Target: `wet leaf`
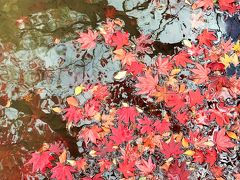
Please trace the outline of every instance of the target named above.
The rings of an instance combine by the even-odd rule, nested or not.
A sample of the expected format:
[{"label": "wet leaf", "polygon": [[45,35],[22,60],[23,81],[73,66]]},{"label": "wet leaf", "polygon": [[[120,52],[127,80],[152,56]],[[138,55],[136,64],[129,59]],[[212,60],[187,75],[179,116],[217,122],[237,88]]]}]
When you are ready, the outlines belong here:
[{"label": "wet leaf", "polygon": [[77,107],[79,104],[77,99],[73,97],[68,97],[67,100],[67,102],[69,105]]}]

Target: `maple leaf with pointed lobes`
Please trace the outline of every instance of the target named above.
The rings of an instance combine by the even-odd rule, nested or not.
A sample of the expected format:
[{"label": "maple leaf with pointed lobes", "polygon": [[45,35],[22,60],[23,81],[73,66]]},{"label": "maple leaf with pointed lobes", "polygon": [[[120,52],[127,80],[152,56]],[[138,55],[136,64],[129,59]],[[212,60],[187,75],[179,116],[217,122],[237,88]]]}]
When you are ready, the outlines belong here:
[{"label": "maple leaf with pointed lobes", "polygon": [[206,157],[205,161],[211,165],[209,166],[213,166],[217,159],[217,153],[215,149],[207,149],[206,152],[205,158]]},{"label": "maple leaf with pointed lobes", "polygon": [[186,123],[188,120],[189,119],[187,111],[185,111],[182,113],[178,112],[176,116],[176,118],[180,123],[185,124],[186,124]]},{"label": "maple leaf with pointed lobes", "polygon": [[233,47],[233,44],[230,38],[228,41],[226,41],[223,39],[222,38],[220,45],[219,43],[219,47],[222,49],[222,53],[225,54],[230,51],[231,51]]},{"label": "maple leaf with pointed lobes", "polygon": [[173,65],[169,60],[169,56],[165,58],[162,59],[161,55],[160,55],[157,60],[157,64],[156,62],[158,68],[158,72],[159,74],[168,75],[170,70],[172,70],[173,66]]},{"label": "maple leaf with pointed lobes", "polygon": [[143,159],[140,159],[142,160],[135,163],[135,164],[137,167],[141,172],[142,173],[146,175],[153,172],[156,167],[156,165],[152,163],[152,160],[150,156],[149,157],[148,161],[147,161]]},{"label": "maple leaf with pointed lobes", "polygon": [[227,152],[229,151],[228,148],[232,148],[236,146],[236,144],[234,144],[228,136],[225,136],[225,130],[223,127],[220,131],[214,134],[214,140],[216,144],[217,148],[219,152],[225,151]]},{"label": "maple leaf with pointed lobes", "polygon": [[116,143],[118,145],[123,144],[121,143],[127,142],[131,140],[132,140],[133,137],[132,136],[133,131],[128,129],[128,128],[124,126],[121,123],[117,128],[113,128],[111,129],[112,131],[112,136],[110,136],[110,139]]},{"label": "maple leaf with pointed lobes", "polygon": [[126,70],[130,73],[131,73],[135,76],[142,72],[143,72],[143,68],[145,67],[144,64],[140,63],[136,61],[133,62],[129,65],[126,66]]},{"label": "maple leaf with pointed lobes", "polygon": [[135,86],[136,87],[140,89],[141,90],[136,93],[138,94],[147,94],[154,93],[156,91],[156,87],[158,84],[158,76],[153,77],[150,72],[146,71],[148,72],[145,72],[145,77],[138,77],[139,84],[138,82]]},{"label": "maple leaf with pointed lobes", "polygon": [[221,11],[227,11],[231,14],[234,14],[236,12],[237,8],[240,8],[236,5],[237,1],[235,0],[220,0],[218,1],[219,5]]},{"label": "maple leaf with pointed lobes", "polygon": [[153,122],[154,121],[150,119],[147,117],[145,115],[143,119],[139,119],[138,122],[140,123],[136,126],[140,129],[140,133],[143,134],[149,134],[153,132],[153,127],[151,126]]},{"label": "maple leaf with pointed lobes", "polygon": [[131,52],[127,52],[124,57],[125,58],[121,59],[121,61],[123,65],[128,64],[126,65],[131,65],[132,63],[137,61],[136,56],[136,55]]},{"label": "maple leaf with pointed lobes", "polygon": [[202,164],[205,160],[205,158],[203,152],[200,150],[195,150],[195,153],[192,157],[194,158],[194,162],[196,162],[200,164]]},{"label": "maple leaf with pointed lobes", "polygon": [[221,72],[225,71],[225,65],[221,63],[217,62],[212,62],[214,63],[209,63],[207,64],[207,68],[208,68],[212,71],[223,71]]},{"label": "maple leaf with pointed lobes", "polygon": [[221,179],[222,174],[223,176],[223,171],[224,167],[215,166],[211,166],[213,167],[210,167],[210,170],[217,179],[220,178]]},{"label": "maple leaf with pointed lobes", "polygon": [[33,165],[32,172],[33,172],[36,173],[34,172],[41,171],[39,172],[44,173],[47,167],[51,167],[51,162],[49,161],[55,159],[50,155],[50,151],[46,151],[41,153],[37,152],[32,153],[32,157],[26,164],[26,165],[31,164]]},{"label": "maple leaf with pointed lobes", "polygon": [[160,135],[161,134],[165,132],[170,131],[170,128],[169,128],[171,124],[169,122],[168,123],[166,119],[163,119],[162,122],[158,120],[159,121],[156,121],[153,125],[155,129],[155,131],[158,131]]},{"label": "maple leaf with pointed lobes", "polygon": [[228,124],[230,122],[229,118],[226,114],[214,109],[209,109],[210,115],[209,119],[211,120],[215,120],[216,121],[218,125],[222,127],[224,124]]},{"label": "maple leaf with pointed lobes", "polygon": [[90,49],[95,47],[96,45],[96,39],[98,35],[98,33],[89,29],[88,28],[88,32],[86,33],[78,33],[80,37],[80,39],[79,37],[76,41],[80,43],[81,43],[81,48],[84,49]]},{"label": "maple leaf with pointed lobes", "polygon": [[127,178],[135,175],[133,174],[135,173],[133,173],[135,169],[134,167],[135,163],[136,162],[132,161],[124,160],[123,162],[119,162],[119,168],[117,170],[122,173],[123,173],[124,177]]},{"label": "maple leaf with pointed lobes", "polygon": [[75,166],[76,166],[78,171],[83,170],[85,170],[85,165],[86,167],[87,163],[85,159],[79,159],[74,162],[76,162]]},{"label": "maple leaf with pointed lobes", "polygon": [[80,120],[84,119],[83,112],[84,111],[80,108],[74,106],[70,106],[70,107],[65,109],[66,113],[64,116],[64,119],[62,120],[69,122],[67,123],[74,122],[72,123],[77,124]]},{"label": "maple leaf with pointed lobes", "polygon": [[123,49],[118,49],[114,51],[115,57],[114,55],[114,60],[120,60],[123,65],[128,64],[126,65],[131,65],[132,63],[137,61],[136,56],[136,55],[131,52],[127,52]]},{"label": "maple leaf with pointed lobes", "polygon": [[119,109],[116,114],[118,115],[120,120],[121,120],[127,124],[130,122],[128,121],[135,123],[135,119],[137,115],[138,117],[138,113],[135,107],[123,107]]},{"label": "maple leaf with pointed lobes", "polygon": [[129,33],[125,32],[125,33],[120,32],[122,31],[118,31],[114,34],[113,34],[111,38],[112,42],[109,44],[112,46],[117,46],[116,50],[117,49],[121,49],[124,45],[129,45]]},{"label": "maple leaf with pointed lobes", "polygon": [[53,145],[53,142],[50,146],[49,150],[51,153],[55,153],[55,154],[59,155],[63,152],[64,148],[64,144],[60,142],[57,143],[56,141]]},{"label": "maple leaf with pointed lobes", "polygon": [[187,63],[192,63],[192,59],[191,61],[190,56],[186,51],[182,51],[180,52],[176,55],[173,57],[174,62],[175,60],[175,65],[177,66],[181,65],[182,67],[186,67]]},{"label": "maple leaf with pointed lobes", "polygon": [[161,151],[165,156],[167,159],[171,157],[173,157],[178,158],[181,153],[182,155],[183,151],[182,149],[181,151],[181,143],[178,143],[174,142],[174,138],[171,138],[171,141],[168,143],[162,142],[162,147],[163,149]]},{"label": "maple leaf with pointed lobes", "polygon": [[197,64],[196,62],[195,66],[196,64],[196,68],[195,69],[191,69],[191,70],[194,74],[193,79],[194,77],[194,81],[198,84],[200,84],[204,83],[209,80],[209,78],[208,74],[210,73],[210,69],[206,67],[208,66],[204,65],[206,66],[202,66],[201,64]]},{"label": "maple leaf with pointed lobes", "polygon": [[87,146],[89,142],[90,141],[95,144],[96,144],[97,139],[101,139],[98,133],[102,131],[102,129],[95,125],[95,126],[90,127],[92,128],[86,128],[81,131],[80,132],[79,136],[77,137],[82,138],[83,138],[86,145]]},{"label": "maple leaf with pointed lobes", "polygon": [[154,42],[151,38],[150,40],[150,36],[148,35],[141,34],[140,37],[139,37],[135,40],[136,44],[136,52],[143,53],[141,54],[147,53],[152,54],[152,52],[153,52],[151,47],[149,46]]},{"label": "maple leaf with pointed lobes", "polygon": [[151,96],[155,97],[156,99],[157,97],[156,102],[166,101],[165,100],[167,96],[168,91],[166,87],[167,86],[160,87],[162,86],[157,86],[157,91],[151,94]]},{"label": "maple leaf with pointed lobes", "polygon": [[213,0],[198,0],[192,5],[192,9],[204,8],[202,9],[205,11],[208,9],[213,9],[214,4]]},{"label": "maple leaf with pointed lobes", "polygon": [[56,178],[58,180],[72,180],[73,178],[72,173],[77,171],[73,168],[74,167],[68,165],[64,165],[58,162],[57,161],[57,166],[52,169],[51,170],[52,174],[51,178]]},{"label": "maple leaf with pointed lobes", "polygon": [[208,31],[208,29],[204,29],[203,32],[196,38],[199,40],[199,44],[200,46],[205,45],[209,47],[211,47],[213,43],[213,41],[217,40],[217,36],[216,38],[215,33],[216,32]]},{"label": "maple leaf with pointed lobes", "polygon": [[188,53],[192,56],[197,56],[201,55],[204,51],[204,49],[200,46],[199,45],[195,46],[194,44],[189,48],[188,49]]},{"label": "maple leaf with pointed lobes", "polygon": [[194,106],[198,104],[199,105],[203,103],[204,97],[205,96],[201,95],[201,93],[199,89],[195,90],[197,91],[192,91],[194,90],[189,91],[188,95],[189,93],[190,105],[190,106]]},{"label": "maple leaf with pointed lobes", "polygon": [[180,167],[177,160],[173,163],[175,164],[171,164],[168,170],[167,176],[168,174],[168,180],[187,180],[190,175],[190,173],[187,169],[186,171],[186,163],[184,162],[180,164]]},{"label": "maple leaf with pointed lobes", "polygon": [[172,92],[168,94],[167,95],[165,102],[166,104],[169,108],[172,108],[172,111],[177,111],[185,107],[186,103],[185,100],[185,96],[184,94],[180,94],[175,92]]},{"label": "maple leaf with pointed lobes", "polygon": [[98,164],[100,165],[100,172],[104,172],[106,170],[104,169],[109,170],[112,164],[113,163],[105,159],[101,159],[101,161],[100,159]]}]

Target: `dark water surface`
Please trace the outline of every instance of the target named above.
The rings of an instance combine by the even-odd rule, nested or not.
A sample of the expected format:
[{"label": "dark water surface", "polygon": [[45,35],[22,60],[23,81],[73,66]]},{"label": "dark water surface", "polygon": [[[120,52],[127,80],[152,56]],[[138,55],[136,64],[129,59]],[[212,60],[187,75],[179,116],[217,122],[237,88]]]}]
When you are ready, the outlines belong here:
[{"label": "dark water surface", "polygon": [[[174,54],[176,46],[180,48],[182,39],[189,39],[194,40],[197,34],[206,27],[216,30],[219,36],[227,32],[231,35],[232,30],[226,27],[223,13],[211,13],[206,17],[206,23],[198,27],[194,28],[189,23],[191,8],[184,3],[171,1],[173,9],[158,7],[151,1],[136,0],[133,1],[115,0],[21,0],[0,0],[0,114],[0,179],[22,179],[22,172],[26,171],[22,166],[26,161],[28,151],[35,151],[41,146],[43,142],[52,142],[60,140],[65,141],[72,151],[71,154],[77,156],[78,152],[74,139],[67,133],[65,125],[60,116],[52,113],[52,107],[62,104],[62,99],[72,94],[74,90],[73,87],[84,81],[97,82],[97,81],[113,83],[112,75],[119,69],[119,64],[113,63],[104,67],[97,63],[108,54],[104,51],[104,47],[97,47],[93,57],[89,57],[88,54],[81,53],[77,44],[70,41],[77,38],[77,32],[90,26],[95,29],[100,21],[104,21],[106,17],[122,19],[125,23],[125,30],[129,32],[132,36],[138,37],[140,33],[150,34],[157,40],[154,44],[155,54],[160,52],[164,54]],[[104,72],[107,68],[109,74],[105,74],[100,80],[95,77],[95,74]],[[237,37],[239,33],[235,30],[233,35]],[[55,43],[60,39],[61,43]],[[89,60],[94,58],[93,62]]]}]

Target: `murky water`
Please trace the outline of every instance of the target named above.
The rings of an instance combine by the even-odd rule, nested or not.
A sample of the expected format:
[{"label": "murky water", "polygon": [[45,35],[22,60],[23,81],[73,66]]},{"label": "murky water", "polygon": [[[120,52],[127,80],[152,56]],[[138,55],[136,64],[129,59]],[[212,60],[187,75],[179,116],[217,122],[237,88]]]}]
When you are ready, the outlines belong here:
[{"label": "murky water", "polygon": [[[62,103],[62,99],[74,93],[73,87],[83,82],[104,82],[113,83],[113,74],[119,70],[119,62],[113,62],[103,66],[101,62],[109,59],[109,53],[103,45],[98,45],[93,53],[79,52],[79,45],[71,41],[77,37],[77,32],[90,26],[94,28],[107,17],[123,19],[126,24],[125,29],[133,36],[137,36],[142,32],[152,35],[158,41],[154,43],[155,53],[173,54],[176,47],[181,46],[181,41],[186,38],[193,40],[200,31],[206,27],[217,30],[219,36],[227,32],[231,36],[238,36],[237,30],[232,30],[232,26],[226,26],[223,13],[212,13],[205,17],[205,24],[191,24],[190,20],[191,8],[184,3],[168,1],[162,3],[172,3],[172,9],[168,9],[164,6],[155,6],[154,1],[104,0],[11,0],[0,0],[0,116],[0,175],[2,179],[21,179],[22,168],[27,152],[39,148],[43,142],[51,142],[59,140],[63,140],[71,147],[72,155],[77,155],[78,151],[74,139],[66,132],[65,123],[61,122],[61,117],[51,113],[51,108]],[[117,85],[129,88],[124,82]],[[113,96],[113,102],[118,103],[117,98]],[[137,102],[144,107],[144,102]],[[101,79],[98,77],[102,72]]]}]

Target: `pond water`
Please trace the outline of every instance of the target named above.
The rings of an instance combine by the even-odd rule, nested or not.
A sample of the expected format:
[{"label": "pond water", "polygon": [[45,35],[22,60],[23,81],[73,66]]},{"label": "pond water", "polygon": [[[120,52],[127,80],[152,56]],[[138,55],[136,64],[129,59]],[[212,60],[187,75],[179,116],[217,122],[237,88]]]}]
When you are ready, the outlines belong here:
[{"label": "pond water", "polygon": [[[91,55],[79,51],[79,45],[71,40],[78,38],[78,32],[89,27],[96,28],[100,22],[104,21],[108,18],[121,18],[125,23],[125,29],[133,36],[139,37],[140,33],[149,34],[155,39],[154,46],[154,54],[174,54],[177,48],[182,46],[182,39],[194,40],[201,30],[207,27],[216,31],[219,37],[225,34],[237,40],[239,33],[239,19],[237,15],[231,18],[220,12],[213,12],[203,16],[204,22],[200,23],[193,23],[190,17],[192,13],[191,7],[180,1],[163,1],[161,7],[156,1],[146,0],[69,0],[0,0],[0,116],[0,173],[1,179],[21,179],[23,171],[28,171],[21,166],[26,162],[28,152],[36,150],[45,142],[64,141],[71,147],[71,154],[77,156],[79,152],[75,140],[68,133],[60,116],[52,112],[52,108],[61,104],[65,98],[73,94],[75,86],[83,82],[101,82],[114,83],[113,76],[120,68],[118,62],[109,63],[105,66],[100,65],[101,60],[110,58],[105,46],[97,46],[95,51]],[[117,96],[112,98],[117,105]],[[201,14],[200,10],[193,18]],[[123,83],[115,86],[127,86]]]}]

